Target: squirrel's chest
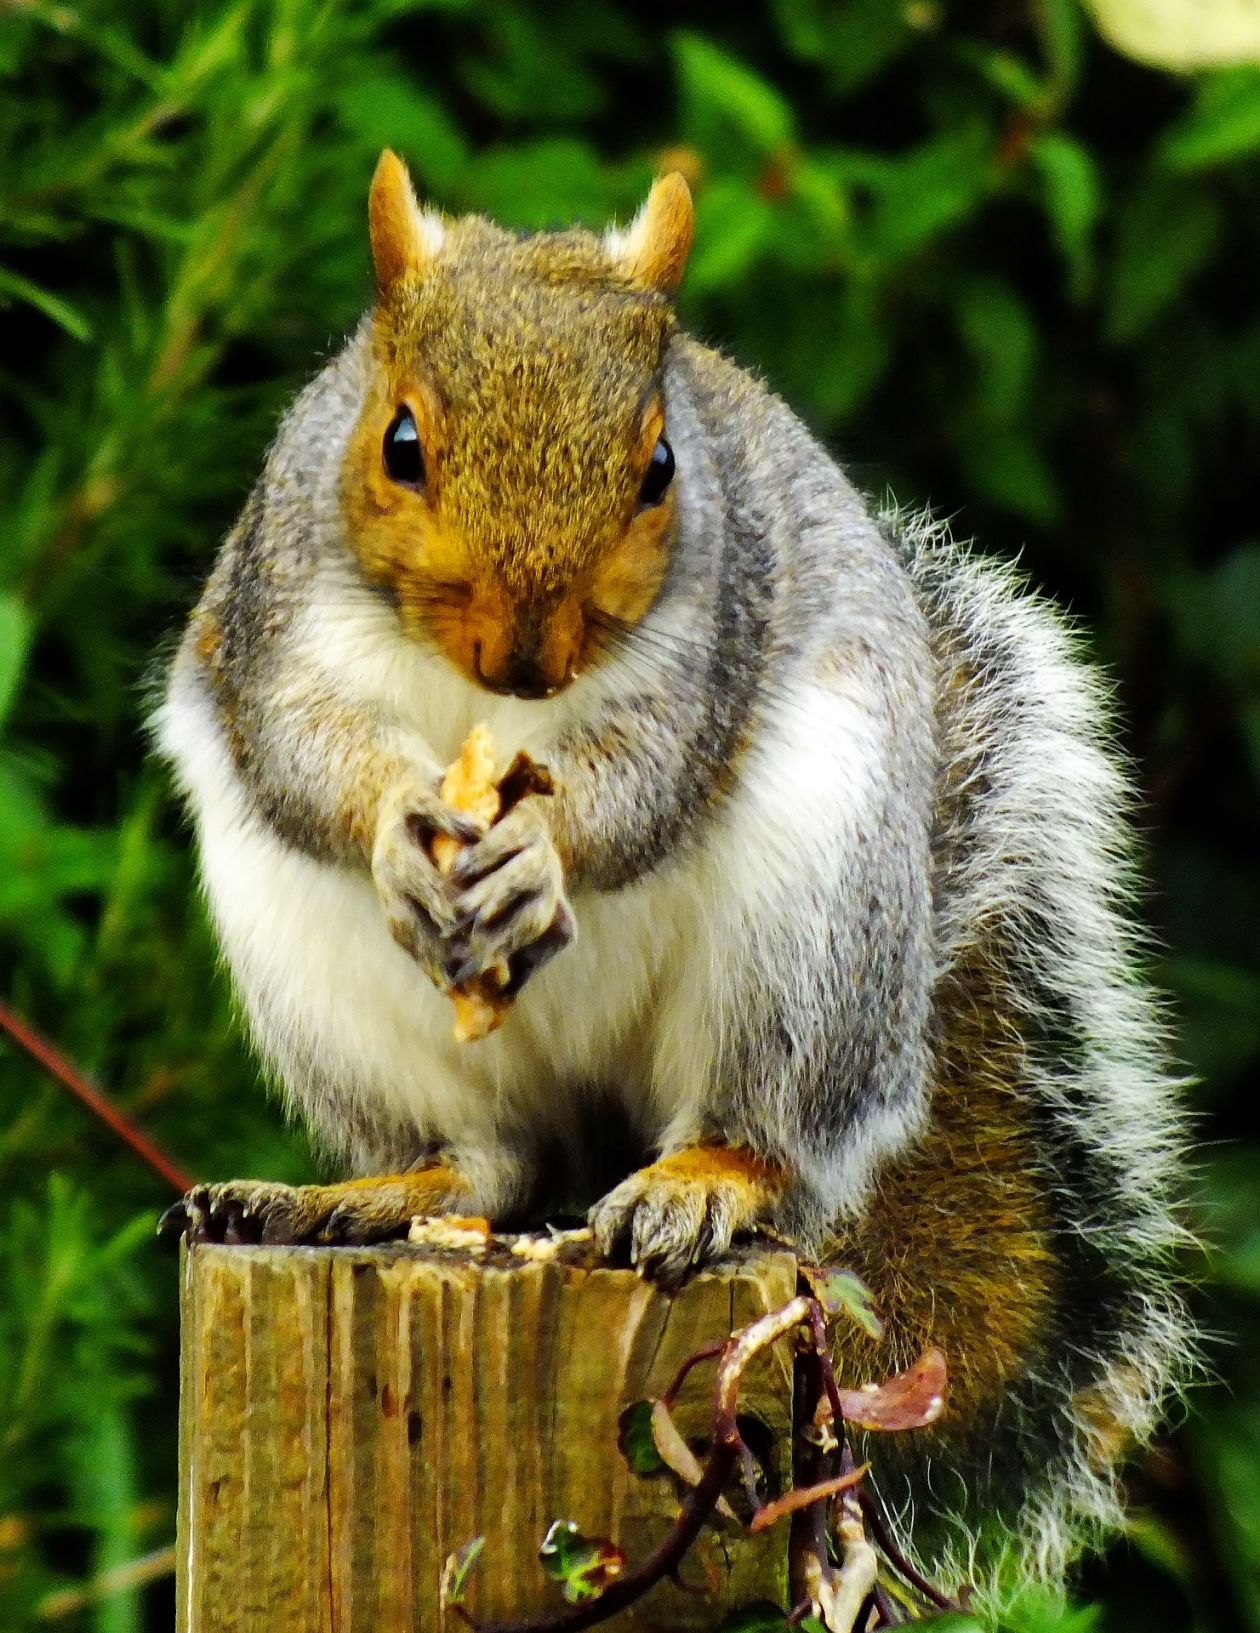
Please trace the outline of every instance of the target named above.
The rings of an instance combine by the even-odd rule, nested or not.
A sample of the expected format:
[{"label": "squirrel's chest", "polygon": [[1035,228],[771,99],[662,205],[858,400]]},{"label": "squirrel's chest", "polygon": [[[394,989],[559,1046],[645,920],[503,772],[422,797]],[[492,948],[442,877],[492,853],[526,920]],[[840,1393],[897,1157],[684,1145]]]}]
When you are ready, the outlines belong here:
[{"label": "squirrel's chest", "polygon": [[575,903],[581,928],[577,942],[529,983],[498,1033],[471,1045],[453,1041],[453,1008],[391,939],[369,878],[310,858],[276,840],[260,823],[237,820],[203,825],[202,864],[210,905],[256,1040],[304,1115],[319,1123],[330,1105],[383,1125],[407,1126],[444,1137],[484,1137],[488,1130],[512,1127],[564,1130],[574,1122],[574,1100],[594,1090],[611,1091],[650,1117],[651,1086],[659,1058],[659,1021],[682,997],[686,946],[694,945],[692,896],[685,882],[658,880],[609,895],[579,895]]}]

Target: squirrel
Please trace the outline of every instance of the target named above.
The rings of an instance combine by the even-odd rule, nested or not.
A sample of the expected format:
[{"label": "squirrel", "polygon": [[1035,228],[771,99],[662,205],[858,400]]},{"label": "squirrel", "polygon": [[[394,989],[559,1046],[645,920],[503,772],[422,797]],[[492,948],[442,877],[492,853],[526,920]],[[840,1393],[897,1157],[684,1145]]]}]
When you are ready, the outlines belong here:
[{"label": "squirrel", "polygon": [[[1193,1344],[1177,1272],[1184,1114],[1134,912],[1133,796],[1105,687],[1064,618],[1007,567],[970,552],[929,519],[875,510],[781,399],[679,327],[675,303],[694,231],[691,195],[680,175],[661,178],[629,226],[521,235],[421,206],[400,159],[386,151],[371,182],[368,219],[377,298],[358,329],[293,403],[187,626],[155,725],[194,818],[204,891],[256,1047],[318,1142],[358,1178],[302,1188],[247,1180],[200,1188],[184,1205],[193,1233],[224,1241],[370,1241],[404,1233],[414,1215],[450,1212],[510,1222],[580,1199],[600,1250],[670,1287],[759,1224],[860,1272],[887,1318],[887,1340],[838,1339],[847,1375],[875,1376],[937,1344],[950,1368],[948,1409],[932,1428],[869,1449],[904,1547],[942,1582],[1018,1571],[1055,1582],[1080,1548],[1120,1521],[1116,1468],[1183,1380]],[[442,769],[479,721],[505,746],[535,754],[555,785],[489,826],[441,799]],[[502,1030],[471,1046],[452,1040],[449,990],[497,966],[518,996]],[[438,835],[461,847],[447,872],[432,857]]]}]

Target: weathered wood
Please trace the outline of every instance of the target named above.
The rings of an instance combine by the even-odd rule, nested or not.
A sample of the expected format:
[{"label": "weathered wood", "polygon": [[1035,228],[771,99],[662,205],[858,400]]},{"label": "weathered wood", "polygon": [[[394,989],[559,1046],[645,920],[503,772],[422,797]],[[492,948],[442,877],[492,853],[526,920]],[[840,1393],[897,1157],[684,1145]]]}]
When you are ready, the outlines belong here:
[{"label": "weathered wood", "polygon": [[[424,1633],[463,1625],[439,1612],[439,1582],[446,1555],[480,1533],[488,1538],[469,1592],[469,1609],[482,1618],[518,1616],[563,1603],[538,1566],[537,1547],[552,1519],[572,1520],[588,1536],[612,1538],[636,1561],[660,1540],[677,1511],[679,1488],[673,1475],[636,1476],[617,1449],[618,1419],[626,1404],[662,1392],[687,1354],[788,1300],[795,1286],[795,1262],[787,1252],[757,1252],[699,1276],[671,1298],[626,1271],[523,1259],[498,1250],[482,1258],[405,1246],[373,1250],[202,1246],[188,1250],[183,1268],[179,1633]],[[786,1593],[786,1525],[753,1538],[728,1523],[705,1533],[704,1562],[689,1557],[683,1575],[700,1595],[664,1583],[610,1627],[673,1630],[713,1628],[728,1607]],[[778,1479],[788,1481],[793,1365],[785,1344],[750,1368],[743,1400],[772,1433]],[[713,1366],[695,1369],[674,1415],[687,1436],[704,1434],[712,1406]]]}]

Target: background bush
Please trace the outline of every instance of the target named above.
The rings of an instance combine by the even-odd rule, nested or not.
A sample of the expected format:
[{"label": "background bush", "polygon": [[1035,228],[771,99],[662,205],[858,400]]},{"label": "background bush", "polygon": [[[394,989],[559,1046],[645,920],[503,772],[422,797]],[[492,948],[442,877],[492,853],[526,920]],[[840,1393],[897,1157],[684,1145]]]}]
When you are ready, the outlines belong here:
[{"label": "background bush", "polygon": [[[661,163],[679,164],[695,183],[699,234],[683,305],[692,327],[765,373],[876,492],[934,505],[994,550],[1011,553],[1088,622],[1121,690],[1154,838],[1154,898],[1203,1133],[1204,1318],[1217,1333],[1216,1381],[1136,1474],[1133,1537],[1083,1576],[1079,1608],[1062,1623],[1030,1606],[1019,1626],[1129,1630],[1260,1628],[1260,1182],[1251,1098],[1260,1043],[1260,548],[1256,523],[1260,394],[1260,69],[1238,65],[1186,80],[1134,65],[1097,41],[1076,4],[790,0],[748,7],[621,0],[318,3],[314,0],[8,0],[0,20],[0,987],[200,1176],[308,1174],[306,1149],[263,1098],[234,1027],[193,883],[187,838],[143,736],[148,680],[250,482],[281,405],[352,324],[368,296],[364,194],[378,148],[397,146],[430,200],[524,226],[629,215]],[[168,1546],[174,1528],[175,1267],[150,1236],[162,1186],[20,1056],[0,1045],[0,1627],[168,1629],[174,1594],[159,1551],[152,1583],[92,1597],[103,1573]]]}]

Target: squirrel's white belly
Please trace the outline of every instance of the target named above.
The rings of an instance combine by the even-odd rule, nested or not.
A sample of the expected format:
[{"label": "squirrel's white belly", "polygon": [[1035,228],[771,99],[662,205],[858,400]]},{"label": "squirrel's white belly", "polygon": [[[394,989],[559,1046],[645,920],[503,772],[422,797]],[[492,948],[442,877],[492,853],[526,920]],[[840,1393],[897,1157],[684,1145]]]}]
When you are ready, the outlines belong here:
[{"label": "squirrel's white belly", "polygon": [[[390,936],[369,877],[313,859],[286,844],[252,811],[208,707],[198,696],[176,689],[161,711],[162,744],[178,765],[197,814],[203,882],[226,958],[257,1043],[295,1105],[318,1128],[345,1126],[347,1108],[361,1106],[364,1122],[491,1149],[516,1128],[572,1130],[572,1095],[593,1086],[619,1095],[648,1142],[670,1143],[697,1135],[722,1033],[722,997],[733,989],[733,965],[752,955],[766,919],[799,912],[802,884],[789,860],[804,838],[806,855],[846,844],[877,756],[867,757],[852,702],[815,690],[809,708],[793,707],[759,745],[757,771],[723,814],[718,839],[622,891],[574,895],[578,940],[531,981],[500,1031],[473,1045],[454,1042],[452,1008]],[[837,717],[820,733],[819,709]],[[845,742],[844,754],[827,753],[826,742]]]},{"label": "squirrel's white belly", "polygon": [[253,813],[210,712],[197,697],[176,693],[162,709],[160,733],[191,795],[199,831],[202,879],[223,951],[256,1041],[292,1101],[319,1126],[322,1099],[362,1103],[367,1120],[411,1124],[426,1134],[493,1145],[496,1132],[515,1125],[566,1127],[567,1093],[580,1085],[617,1083],[640,1106],[648,1095],[652,1055],[643,1023],[656,1013],[655,988],[668,972],[671,950],[688,945],[688,889],[669,889],[664,877],[612,896],[577,896],[580,935],[574,946],[535,977],[498,1033],[474,1045],[454,1043],[452,1007],[390,937],[370,877],[312,859],[284,843]]}]

